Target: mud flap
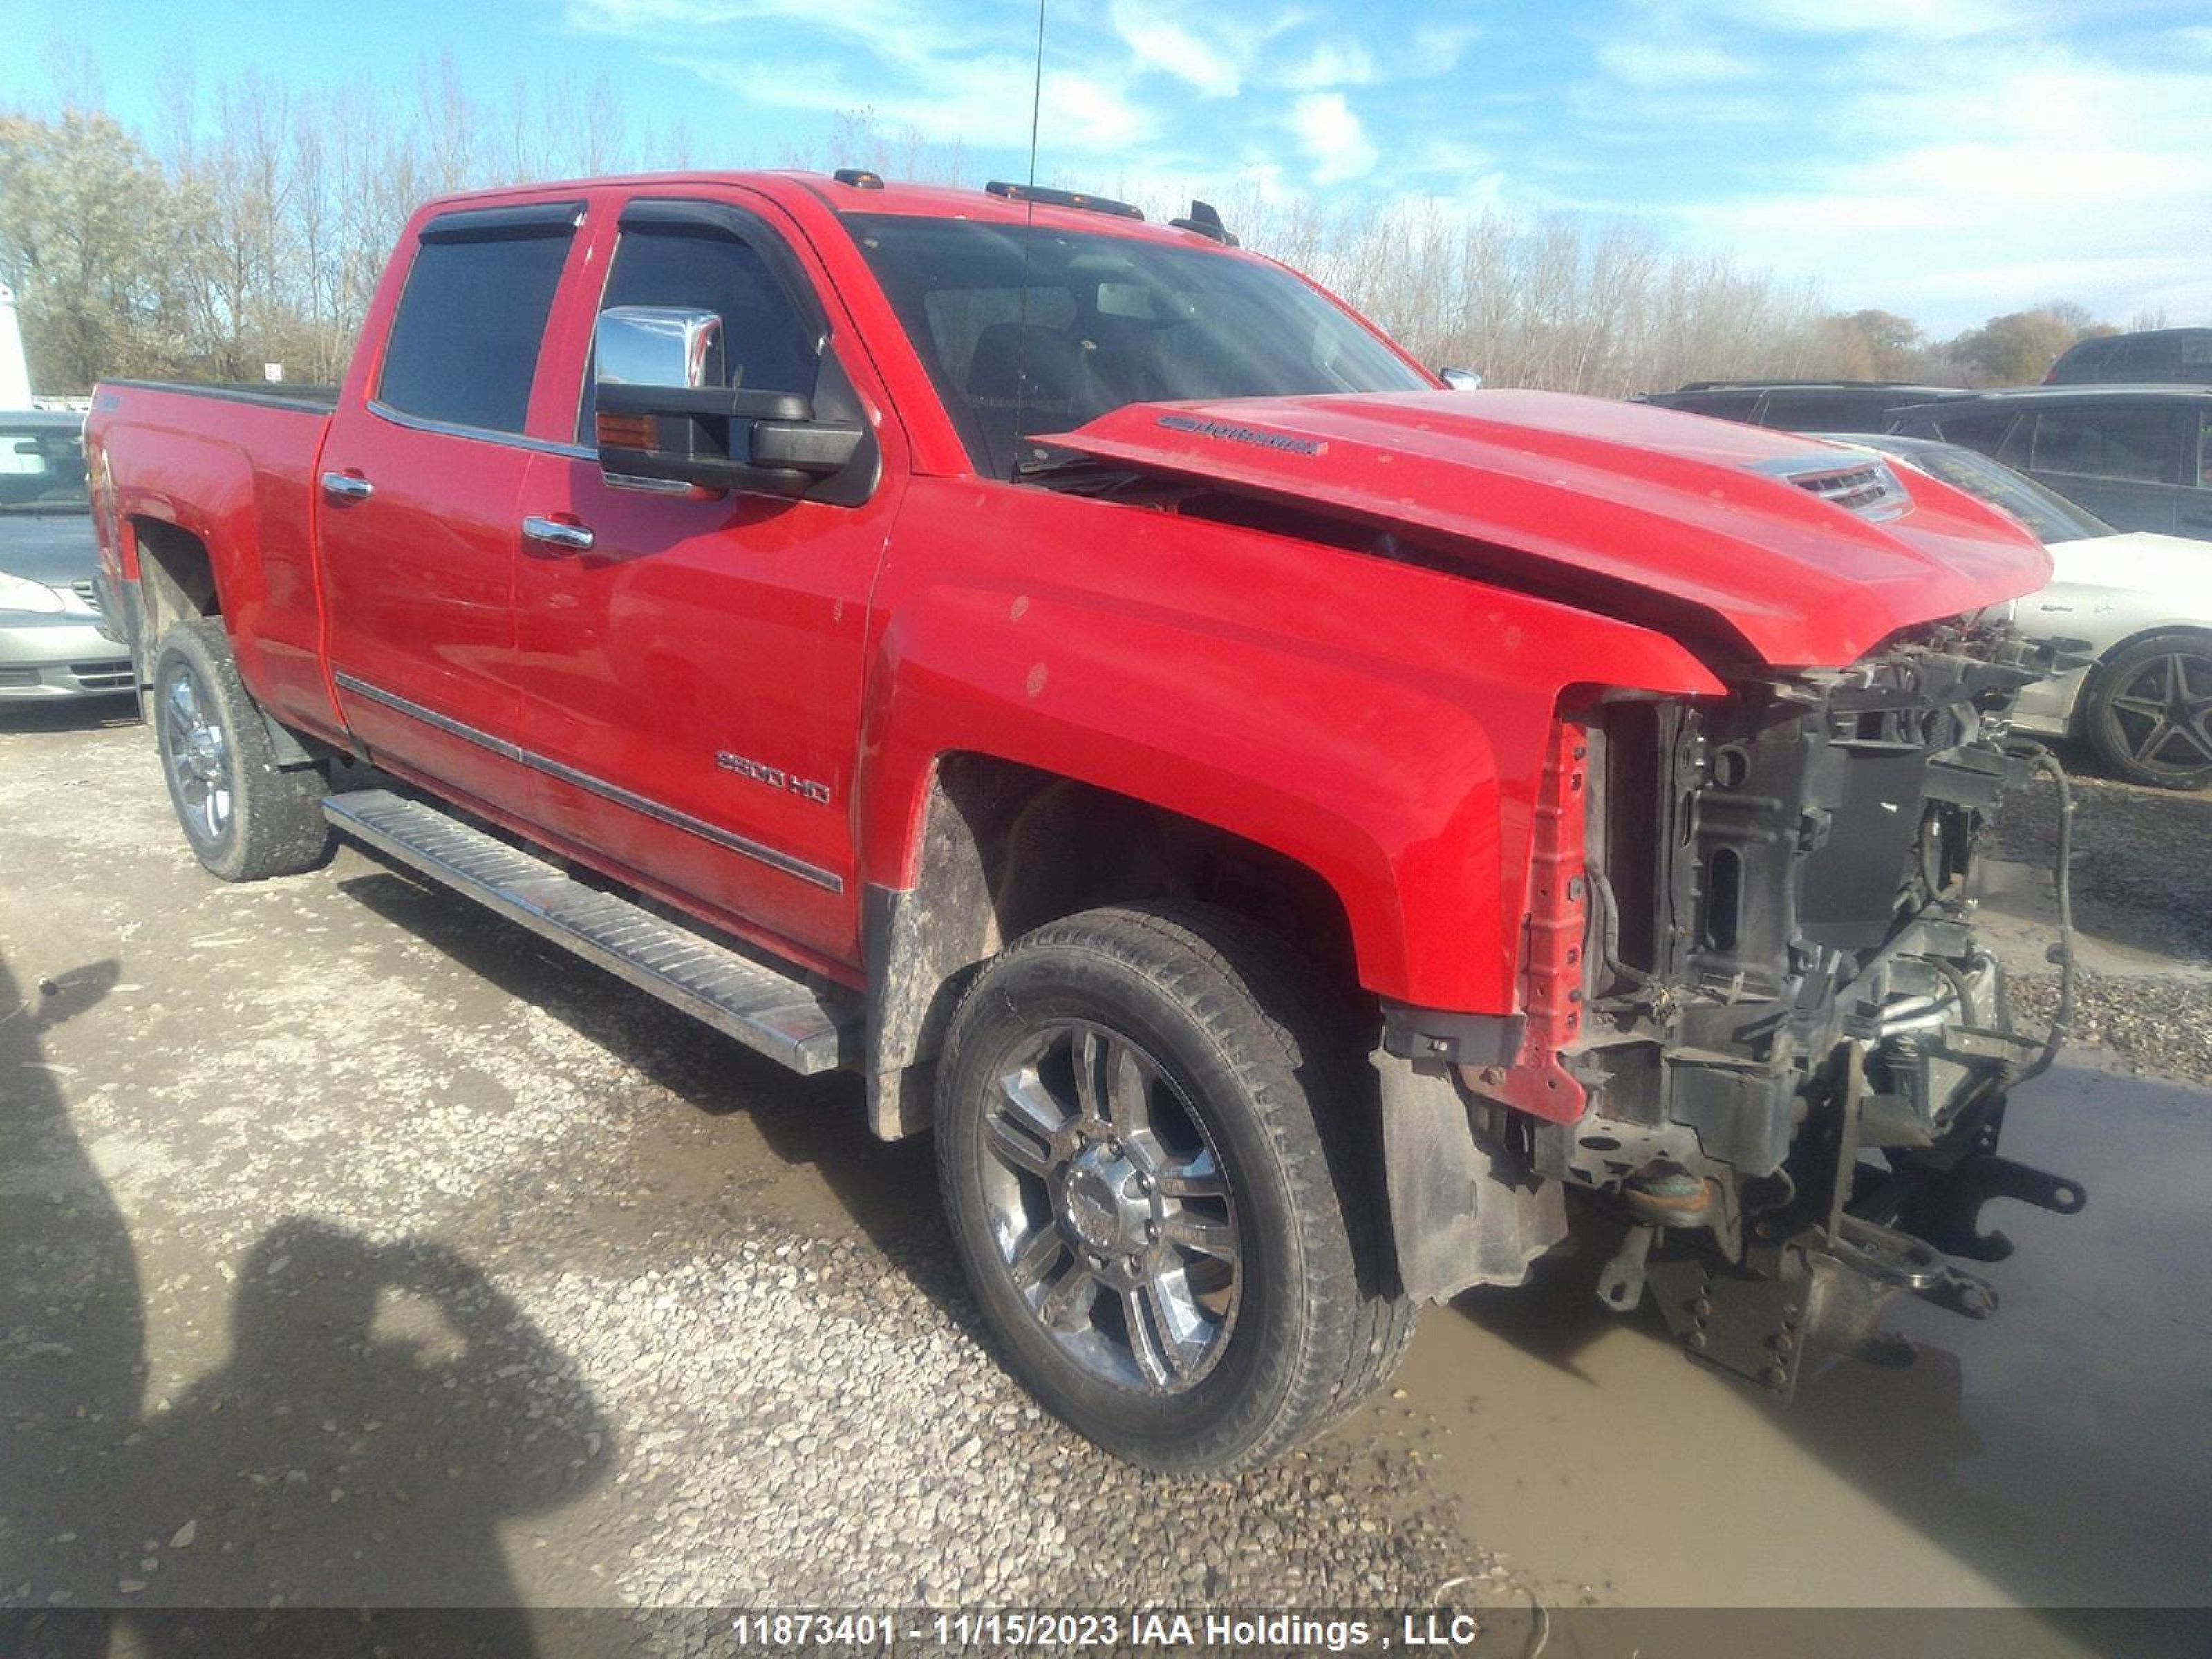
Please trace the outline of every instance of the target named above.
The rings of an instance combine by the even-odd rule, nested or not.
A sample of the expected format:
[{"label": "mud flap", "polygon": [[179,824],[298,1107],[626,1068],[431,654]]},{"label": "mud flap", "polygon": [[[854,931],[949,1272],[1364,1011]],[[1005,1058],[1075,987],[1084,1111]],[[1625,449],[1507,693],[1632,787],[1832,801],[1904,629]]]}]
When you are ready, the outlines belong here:
[{"label": "mud flap", "polygon": [[1378,1052],[1372,1059],[1380,1087],[1384,1170],[1401,1289],[1413,1299],[1440,1302],[1476,1285],[1523,1284],[1532,1261],[1566,1237],[1567,1219],[1561,1183],[1533,1174],[1477,1131],[1474,1112],[1439,1061],[1408,1062]]}]

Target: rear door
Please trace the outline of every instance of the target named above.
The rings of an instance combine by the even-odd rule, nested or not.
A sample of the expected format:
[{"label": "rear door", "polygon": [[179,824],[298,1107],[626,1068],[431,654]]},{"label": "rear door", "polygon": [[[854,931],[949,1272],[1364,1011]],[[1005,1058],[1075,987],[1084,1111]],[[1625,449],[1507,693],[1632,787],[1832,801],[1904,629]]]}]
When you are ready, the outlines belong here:
[{"label": "rear door", "polygon": [[2033,477],[2121,530],[2172,532],[2177,529],[2177,510],[2185,491],[2181,470],[2185,449],[2194,463],[2194,413],[2173,400],[2096,398],[2050,404],[2027,414],[2008,434],[1996,458]]},{"label": "rear door", "polygon": [[[539,456],[532,463],[520,513],[589,534],[589,548],[526,539],[518,569],[518,645],[525,674],[522,741],[538,769],[534,817],[629,878],[816,967],[857,963],[854,799],[870,599],[905,465],[895,422],[876,419],[882,470],[868,499],[845,506],[606,478],[591,449]],[[698,187],[630,195],[602,221],[590,258],[562,307],[569,420],[579,440],[594,428],[589,335],[599,309],[644,305],[712,312],[721,319],[725,385],[817,398],[825,376],[846,376],[866,411],[889,408],[809,250],[769,204],[739,191]]]},{"label": "rear door", "polygon": [[532,424],[531,414],[547,319],[576,238],[582,203],[568,199],[449,212],[427,221],[400,254],[409,264],[380,358],[340,404],[319,461],[319,532],[331,665],[347,723],[379,759],[494,807],[519,811],[526,799],[526,771],[513,756],[520,702],[515,682],[514,586],[518,541],[516,504],[533,457],[560,442]]}]

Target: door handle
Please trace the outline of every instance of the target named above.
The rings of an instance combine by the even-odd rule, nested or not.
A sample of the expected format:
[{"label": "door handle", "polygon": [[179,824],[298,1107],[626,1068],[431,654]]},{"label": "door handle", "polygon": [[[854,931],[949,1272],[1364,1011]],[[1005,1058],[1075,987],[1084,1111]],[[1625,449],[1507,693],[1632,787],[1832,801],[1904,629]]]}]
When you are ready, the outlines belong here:
[{"label": "door handle", "polygon": [[590,550],[595,544],[594,532],[585,526],[533,514],[522,520],[522,532],[528,538],[567,552],[580,552]]},{"label": "door handle", "polygon": [[368,499],[374,494],[374,486],[368,479],[356,474],[333,471],[322,473],[320,480],[320,486],[326,494],[342,500],[362,501]]}]

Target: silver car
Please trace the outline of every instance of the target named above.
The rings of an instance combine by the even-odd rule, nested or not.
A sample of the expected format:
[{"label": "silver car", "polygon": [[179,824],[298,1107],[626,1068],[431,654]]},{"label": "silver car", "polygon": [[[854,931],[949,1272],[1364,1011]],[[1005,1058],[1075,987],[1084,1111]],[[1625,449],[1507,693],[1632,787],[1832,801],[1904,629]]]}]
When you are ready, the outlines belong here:
[{"label": "silver car", "polygon": [[0,412],[0,702],[129,694],[135,690],[128,651],[106,629],[96,603],[97,556],[89,508],[81,416],[67,412]]}]

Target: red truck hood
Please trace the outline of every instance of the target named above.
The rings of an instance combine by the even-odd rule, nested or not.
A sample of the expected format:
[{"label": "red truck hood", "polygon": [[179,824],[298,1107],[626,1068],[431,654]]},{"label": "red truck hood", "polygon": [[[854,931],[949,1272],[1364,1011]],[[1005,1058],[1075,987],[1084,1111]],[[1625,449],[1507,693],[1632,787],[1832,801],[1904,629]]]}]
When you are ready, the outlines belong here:
[{"label": "red truck hood", "polygon": [[1033,441],[1136,469],[1203,481],[1231,491],[1387,528],[1486,577],[1735,645],[1772,665],[1840,665],[1855,660],[1901,628],[1973,611],[2035,591],[2051,579],[2050,559],[2033,536],[2010,518],[1909,467],[1889,468],[1880,456],[1814,440],[1643,405],[1555,393],[1489,391],[1241,399],[1125,406],[1073,432]]}]

